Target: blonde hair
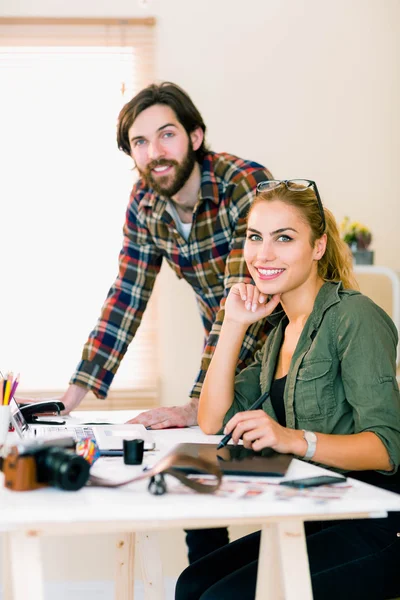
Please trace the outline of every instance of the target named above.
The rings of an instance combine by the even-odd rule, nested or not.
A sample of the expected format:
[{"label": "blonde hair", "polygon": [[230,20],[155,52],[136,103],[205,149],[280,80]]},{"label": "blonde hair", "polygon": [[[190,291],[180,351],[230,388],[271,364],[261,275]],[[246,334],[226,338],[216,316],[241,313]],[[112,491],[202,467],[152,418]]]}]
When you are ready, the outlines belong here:
[{"label": "blonde hair", "polygon": [[288,189],[283,183],[275,188],[261,192],[257,195],[250,209],[249,214],[255,205],[263,201],[271,202],[275,200],[281,201],[298,209],[304,221],[310,226],[311,232],[310,244],[313,248],[316,240],[326,233],[327,241],[325,253],[318,262],[318,274],[324,281],[333,282],[341,281],[345,289],[358,289],[358,285],[354,275],[351,251],[348,246],[341,238],[335,218],[329,209],[323,208],[326,224],[325,231],[316,196],[312,187],[304,189]]}]

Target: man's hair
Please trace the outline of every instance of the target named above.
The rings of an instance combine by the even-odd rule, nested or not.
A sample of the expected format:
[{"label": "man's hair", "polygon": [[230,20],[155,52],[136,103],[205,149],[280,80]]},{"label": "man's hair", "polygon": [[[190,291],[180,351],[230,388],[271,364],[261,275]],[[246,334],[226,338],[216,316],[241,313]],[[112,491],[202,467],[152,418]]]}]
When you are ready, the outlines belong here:
[{"label": "man's hair", "polygon": [[200,113],[193,103],[191,99],[185,91],[175,84],[170,82],[163,82],[160,84],[152,84],[142,90],[122,108],[118,118],[117,131],[117,138],[118,148],[131,156],[131,150],[129,140],[129,130],[140,113],[152,106],[159,104],[169,106],[175,113],[178,120],[184,128],[189,136],[196,129],[200,127],[203,131],[204,135],[204,139],[199,149],[195,152],[197,161],[202,162],[203,158],[209,151],[205,143],[205,138],[206,126]]}]

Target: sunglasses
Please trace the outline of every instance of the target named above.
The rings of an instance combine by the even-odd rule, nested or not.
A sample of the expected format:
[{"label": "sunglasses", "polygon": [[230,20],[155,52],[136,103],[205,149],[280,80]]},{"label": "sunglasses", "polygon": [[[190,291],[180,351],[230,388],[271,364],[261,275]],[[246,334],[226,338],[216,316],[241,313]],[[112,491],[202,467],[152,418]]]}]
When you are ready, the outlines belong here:
[{"label": "sunglasses", "polygon": [[324,211],[319,192],[316,184],[314,181],[305,179],[292,179],[290,180],[269,180],[258,183],[256,190],[257,194],[263,192],[275,189],[281,185],[285,185],[288,190],[296,192],[301,192],[308,188],[312,187],[315,193],[324,231],[326,230],[326,223]]}]

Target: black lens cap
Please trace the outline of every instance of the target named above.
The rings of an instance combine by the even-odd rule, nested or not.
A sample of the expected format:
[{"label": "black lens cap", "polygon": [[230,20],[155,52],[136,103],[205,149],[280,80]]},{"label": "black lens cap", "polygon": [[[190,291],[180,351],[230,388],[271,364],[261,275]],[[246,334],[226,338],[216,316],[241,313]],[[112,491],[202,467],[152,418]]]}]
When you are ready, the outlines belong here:
[{"label": "black lens cap", "polygon": [[138,465],[142,464],[143,459],[144,445],[144,439],[137,439],[127,440],[123,439],[123,449],[124,463],[130,465]]}]

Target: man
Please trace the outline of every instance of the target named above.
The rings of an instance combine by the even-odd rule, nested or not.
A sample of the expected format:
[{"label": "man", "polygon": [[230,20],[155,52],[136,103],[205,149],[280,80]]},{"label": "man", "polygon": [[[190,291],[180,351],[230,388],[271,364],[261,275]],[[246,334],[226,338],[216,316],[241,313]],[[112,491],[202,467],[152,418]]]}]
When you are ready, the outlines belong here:
[{"label": "man", "polygon": [[[205,332],[206,342],[199,375],[191,393],[191,401],[184,406],[153,409],[132,420],[155,429],[196,424],[198,399],[205,373],[218,338],[223,316],[223,304],[229,288],[248,275],[242,255],[247,211],[254,196],[257,183],[272,177],[261,165],[226,154],[216,154],[209,151],[205,143],[206,127],[200,114],[187,94],[175,84],[165,82],[160,85],[149,85],[124,106],[119,116],[117,138],[119,148],[132,157],[141,177],[133,188],[126,214],[123,245],[120,255],[119,274],[109,292],[96,327],[91,333],[83,351],[82,359],[62,399],[68,412],[78,405],[90,389],[99,397],[105,397],[122,358],[140,323],[163,259],[167,261],[179,278],[184,278],[195,292]],[[239,369],[250,363],[254,353],[262,344],[265,338],[264,324],[258,323],[249,329],[240,356]]]}]

